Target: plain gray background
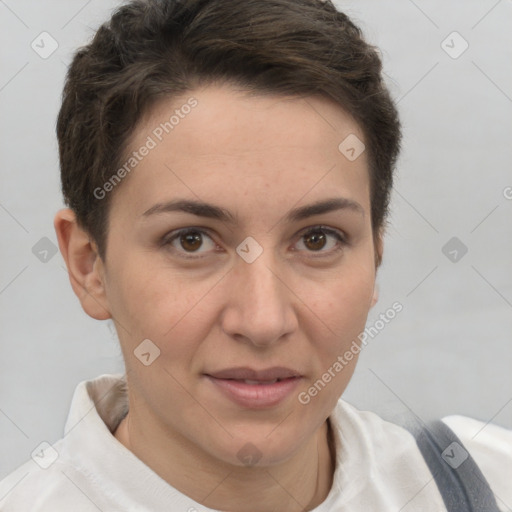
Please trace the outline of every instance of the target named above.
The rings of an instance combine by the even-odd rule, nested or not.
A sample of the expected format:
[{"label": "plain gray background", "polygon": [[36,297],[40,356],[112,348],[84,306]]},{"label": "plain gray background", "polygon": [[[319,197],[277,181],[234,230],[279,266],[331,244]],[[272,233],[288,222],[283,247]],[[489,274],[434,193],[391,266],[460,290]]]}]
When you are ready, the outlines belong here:
[{"label": "plain gray background", "polygon": [[[387,415],[390,411],[410,409],[424,420],[458,413],[512,428],[512,222],[512,104],[512,2],[508,0],[411,1],[356,0],[336,3],[362,27],[367,39],[381,47],[387,80],[400,109],[405,136],[399,165],[383,264],[378,275],[381,298],[369,317],[369,326],[397,300],[404,310],[367,344],[344,398],[359,407]],[[74,388],[82,380],[122,371],[123,363],[111,323],[92,320],[83,312],[70,286],[60,253],[42,262],[32,248],[45,236],[56,245],[52,216],[62,206],[56,141],[54,130],[64,76],[73,51],[86,42],[119,1],[81,0],[52,1],[0,0],[1,67],[0,88],[1,157],[0,224],[2,239],[0,274],[0,479],[24,461],[41,441],[55,442],[61,435]],[[57,51],[43,59],[30,45],[45,30],[59,43]],[[451,246],[443,252],[444,245],[457,236],[457,262]],[[468,249],[462,258],[461,243]]]}]

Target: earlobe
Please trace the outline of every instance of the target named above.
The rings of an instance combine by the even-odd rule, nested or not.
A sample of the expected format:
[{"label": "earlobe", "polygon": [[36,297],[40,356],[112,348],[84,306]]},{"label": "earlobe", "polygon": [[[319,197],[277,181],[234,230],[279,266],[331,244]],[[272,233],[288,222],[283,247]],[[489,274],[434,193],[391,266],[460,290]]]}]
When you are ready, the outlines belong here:
[{"label": "earlobe", "polygon": [[66,264],[71,285],[85,312],[94,319],[103,320],[111,318],[107,298],[105,292],[103,263],[98,254],[96,246],[87,232],[78,225],[74,212],[70,209],[65,209],[58,211],[53,222],[58,239],[59,247]]}]

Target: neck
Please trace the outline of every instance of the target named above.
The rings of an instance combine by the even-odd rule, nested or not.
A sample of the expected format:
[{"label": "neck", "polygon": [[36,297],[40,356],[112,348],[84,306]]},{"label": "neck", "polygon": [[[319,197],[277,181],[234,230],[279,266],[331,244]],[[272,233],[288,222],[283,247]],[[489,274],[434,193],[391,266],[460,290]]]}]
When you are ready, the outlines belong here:
[{"label": "neck", "polygon": [[[170,439],[168,435],[155,433],[148,435],[145,429],[138,428],[139,424],[135,415],[128,413],[116,430],[115,437],[156,473],[179,491],[205,506],[213,509],[250,512],[266,512],[270,510],[282,510],[302,512],[313,509],[325,500],[331,488],[334,471],[334,455],[331,451],[330,445],[331,431],[327,420],[303,447],[290,459],[281,464],[269,467],[238,467],[214,460],[207,454],[197,453],[197,448],[190,447],[187,440],[174,438]],[[163,451],[161,446],[166,446],[167,450]]]}]

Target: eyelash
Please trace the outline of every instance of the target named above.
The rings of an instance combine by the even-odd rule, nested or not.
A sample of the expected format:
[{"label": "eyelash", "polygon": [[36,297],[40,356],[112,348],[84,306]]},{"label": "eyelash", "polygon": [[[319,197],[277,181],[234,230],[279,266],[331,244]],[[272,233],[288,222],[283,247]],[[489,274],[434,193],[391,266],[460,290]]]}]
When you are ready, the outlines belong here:
[{"label": "eyelash", "polygon": [[[322,225],[318,225],[307,229],[300,234],[299,240],[308,235],[320,232],[326,235],[330,235],[336,238],[338,246],[331,250],[327,251],[319,250],[316,255],[314,251],[306,251],[311,253],[312,258],[331,256],[345,247],[348,243],[345,235],[337,230]],[[205,255],[195,256],[193,252],[189,253],[185,251],[180,251],[170,245],[181,236],[191,233],[198,233],[206,236],[214,241],[208,231],[200,228],[188,227],[170,233],[162,239],[162,245],[165,247],[169,246],[180,255],[180,257],[187,259],[200,259],[205,257]]]}]

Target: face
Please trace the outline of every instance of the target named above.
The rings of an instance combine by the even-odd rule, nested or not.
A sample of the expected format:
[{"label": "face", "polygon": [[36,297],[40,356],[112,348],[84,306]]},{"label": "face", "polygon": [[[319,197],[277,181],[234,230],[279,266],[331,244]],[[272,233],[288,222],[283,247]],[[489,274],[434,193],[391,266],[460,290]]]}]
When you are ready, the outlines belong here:
[{"label": "face", "polygon": [[[138,151],[140,160],[114,192],[109,220],[109,235],[103,273],[108,309],[116,323],[128,373],[131,411],[146,422],[149,431],[154,428],[218,460],[241,466],[240,450],[257,450],[262,464],[276,464],[292,456],[324,423],[352,376],[357,355],[340,369],[335,364],[363,330],[373,297],[376,267],[370,212],[368,162],[365,152],[352,162],[337,148],[350,133],[364,140],[360,127],[334,103],[319,97],[297,98],[250,96],[226,86],[210,87],[193,91],[177,100],[160,102],[141,121],[131,141],[129,152]],[[161,128],[177,108],[181,114],[170,130]],[[152,146],[149,151],[139,151],[143,145]]]}]

